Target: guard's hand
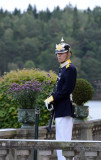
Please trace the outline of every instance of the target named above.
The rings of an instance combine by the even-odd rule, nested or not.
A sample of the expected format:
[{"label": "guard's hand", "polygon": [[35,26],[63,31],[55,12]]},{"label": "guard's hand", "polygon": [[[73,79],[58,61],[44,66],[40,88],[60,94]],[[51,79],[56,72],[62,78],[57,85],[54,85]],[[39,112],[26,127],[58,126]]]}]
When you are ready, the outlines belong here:
[{"label": "guard's hand", "polygon": [[48,104],[52,102],[54,101],[52,100],[54,100],[52,95],[45,100]]},{"label": "guard's hand", "polygon": [[51,103],[47,104],[46,103],[46,107],[48,111],[52,111],[54,108],[53,104]]},{"label": "guard's hand", "polygon": [[47,110],[49,110],[50,111],[54,109],[53,104],[54,103],[52,103],[54,99],[53,100],[53,96],[48,97],[45,101],[44,100]]}]

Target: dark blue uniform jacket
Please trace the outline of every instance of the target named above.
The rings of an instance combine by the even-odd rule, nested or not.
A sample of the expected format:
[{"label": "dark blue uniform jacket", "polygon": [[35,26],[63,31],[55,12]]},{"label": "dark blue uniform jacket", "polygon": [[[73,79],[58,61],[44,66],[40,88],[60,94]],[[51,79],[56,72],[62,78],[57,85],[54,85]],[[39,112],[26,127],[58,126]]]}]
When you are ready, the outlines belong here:
[{"label": "dark blue uniform jacket", "polygon": [[57,80],[56,86],[53,92],[54,103],[55,117],[56,118],[60,117],[71,116],[71,118],[73,113],[72,108],[72,104],[70,100],[70,95],[73,91],[74,87],[75,87],[76,79],[77,74],[76,69],[72,63],[70,63],[69,67],[65,66],[64,67],[59,69],[59,72]]}]

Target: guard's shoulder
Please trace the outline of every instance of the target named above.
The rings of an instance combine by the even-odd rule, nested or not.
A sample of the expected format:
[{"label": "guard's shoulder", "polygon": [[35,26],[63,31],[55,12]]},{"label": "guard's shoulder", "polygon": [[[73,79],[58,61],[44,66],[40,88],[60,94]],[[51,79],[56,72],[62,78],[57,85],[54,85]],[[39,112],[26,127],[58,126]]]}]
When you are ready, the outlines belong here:
[{"label": "guard's shoulder", "polygon": [[68,63],[70,64],[66,65],[66,69],[70,68],[72,70],[76,70],[76,68],[72,63]]},{"label": "guard's shoulder", "polygon": [[71,63],[70,63],[66,65],[66,69],[70,67]]}]

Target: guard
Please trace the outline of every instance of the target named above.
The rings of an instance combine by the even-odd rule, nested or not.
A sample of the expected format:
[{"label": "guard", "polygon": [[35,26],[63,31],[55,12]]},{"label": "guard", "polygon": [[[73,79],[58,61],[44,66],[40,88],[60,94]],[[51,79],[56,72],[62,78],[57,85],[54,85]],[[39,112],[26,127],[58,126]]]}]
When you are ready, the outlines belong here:
[{"label": "guard", "polygon": [[[56,133],[56,140],[61,140],[65,141],[67,140],[71,140],[72,136],[73,122],[74,112],[72,104],[73,99],[72,98],[72,93],[74,89],[76,81],[77,73],[75,66],[72,63],[70,59],[71,54],[72,54],[71,50],[71,46],[67,43],[64,42],[63,37],[60,44],[56,44],[55,54],[56,54],[58,61],[60,64],[59,71],[55,88],[54,88],[53,92],[50,97],[49,97],[45,100],[45,104],[48,110],[54,110],[55,121]],[[58,160],[66,160],[64,156],[62,156],[62,150],[57,150],[57,154]]]}]

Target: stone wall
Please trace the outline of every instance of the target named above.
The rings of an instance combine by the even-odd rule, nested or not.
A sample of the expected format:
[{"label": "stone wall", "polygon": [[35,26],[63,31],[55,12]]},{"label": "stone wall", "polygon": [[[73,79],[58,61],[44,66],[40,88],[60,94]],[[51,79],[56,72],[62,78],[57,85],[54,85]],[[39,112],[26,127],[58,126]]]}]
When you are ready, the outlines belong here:
[{"label": "stone wall", "polygon": [[19,139],[4,139],[0,140],[0,160],[35,160],[37,159],[33,159],[34,151],[35,149],[39,151],[39,155],[38,160],[52,160],[53,157],[54,159],[53,154],[54,150],[61,149],[63,150],[63,154],[66,158],[66,160],[72,160],[74,157],[74,160],[101,160],[101,141],[65,141],[47,140],[43,140]]},{"label": "stone wall", "polygon": [[73,136],[72,141],[68,142],[57,142],[55,139],[55,126],[53,126],[51,132],[49,133],[47,132],[46,127],[47,126],[39,127],[39,140],[34,140],[34,129],[1,129],[0,132],[0,160],[33,160],[34,149],[38,149],[38,160],[57,160],[56,153],[56,149],[62,149],[64,155],[67,159],[68,160],[72,160],[73,157],[75,157],[75,160],[101,160],[101,120],[96,120],[92,121],[75,121],[74,123],[73,132]]},{"label": "stone wall", "polygon": [[[75,140],[101,140],[101,120],[93,120],[91,121],[75,121],[74,124],[73,131],[73,135],[72,139]],[[0,129],[0,139],[8,138],[11,139],[17,139],[15,138],[21,139],[19,138],[26,139],[33,139],[34,137],[34,129],[24,129],[18,128],[20,129],[15,129],[11,128],[13,129]],[[46,139],[44,140],[49,139],[54,140],[55,138],[55,126],[53,126],[51,132],[48,133],[46,129],[46,126],[42,126],[44,127],[39,127],[39,139]]]}]

